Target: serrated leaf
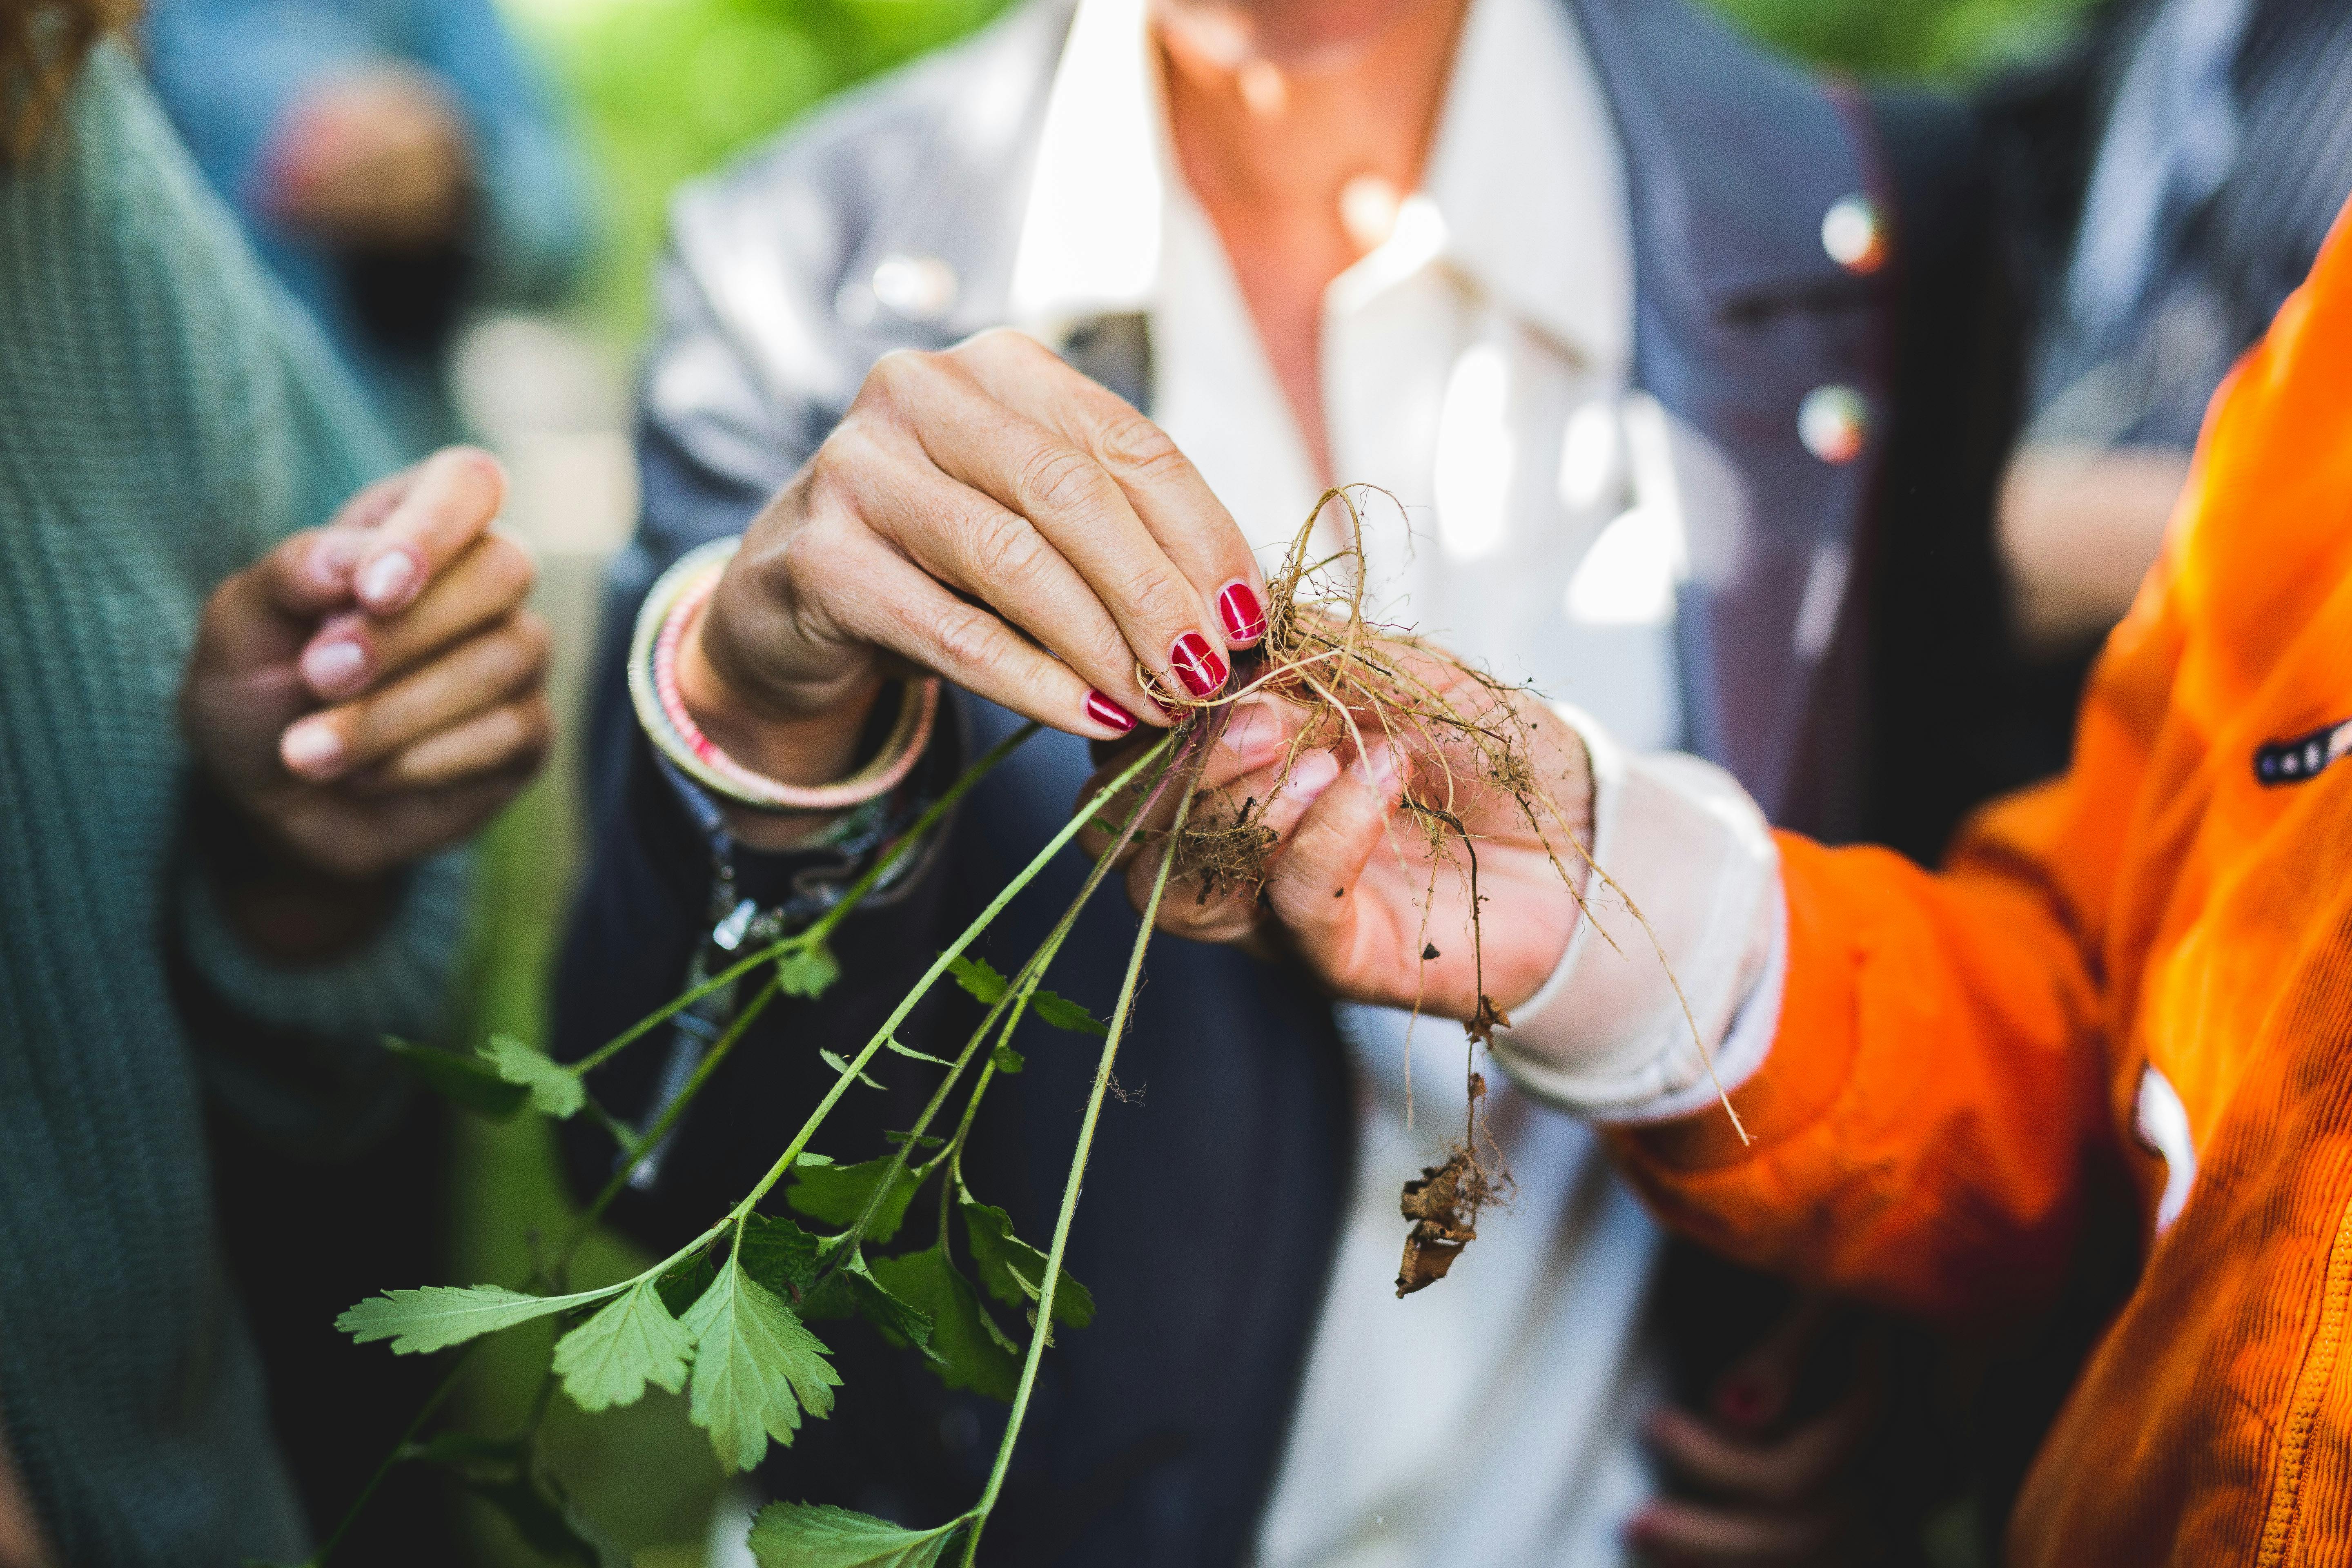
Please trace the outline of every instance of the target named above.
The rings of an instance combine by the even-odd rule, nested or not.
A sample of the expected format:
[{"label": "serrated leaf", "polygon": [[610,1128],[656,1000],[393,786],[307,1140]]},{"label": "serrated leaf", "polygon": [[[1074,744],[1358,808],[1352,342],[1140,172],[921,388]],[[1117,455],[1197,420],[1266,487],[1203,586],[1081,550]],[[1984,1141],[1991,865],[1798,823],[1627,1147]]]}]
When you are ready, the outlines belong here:
[{"label": "serrated leaf", "polygon": [[[1035,1300],[1045,1273],[1047,1255],[1015,1236],[1011,1219],[1005,1210],[981,1203],[966,1192],[959,1201],[971,1250],[975,1277],[991,1296],[1011,1306],[1021,1307]],[[1086,1328],[1094,1319],[1097,1308],[1090,1292],[1063,1268],[1055,1290],[1054,1321],[1069,1328]]]},{"label": "serrated leaf", "polygon": [[790,1304],[806,1318],[801,1300],[814,1280],[819,1268],[819,1239],[790,1220],[755,1212],[745,1218],[737,1254],[741,1267],[753,1279]]},{"label": "serrated leaf", "polygon": [[386,1291],[355,1304],[338,1317],[335,1325],[361,1344],[390,1338],[394,1353],[420,1353],[439,1350],[500,1329],[605,1299],[626,1288],[626,1283],[560,1297],[533,1297],[496,1286],[458,1287],[435,1286]]},{"label": "serrated leaf", "polygon": [[1040,1020],[1055,1028],[1097,1037],[1108,1037],[1108,1026],[1080,1005],[1050,991],[1039,990],[1033,996],[1029,1005],[1029,1011]]},{"label": "serrated leaf", "polygon": [[[822,1061],[839,1074],[848,1075],[852,1069],[848,1061],[838,1054],[829,1049],[820,1048],[818,1054]],[[858,1081],[869,1087],[879,1089],[885,1087],[860,1068],[855,1075]]]},{"label": "serrated leaf", "polygon": [[836,1165],[797,1169],[785,1198],[793,1209],[814,1219],[846,1227],[855,1223],[895,1164],[898,1172],[866,1234],[866,1240],[885,1244],[897,1235],[919,1181],[912,1170],[887,1156],[848,1166]]},{"label": "serrated leaf", "polygon": [[796,1164],[802,1166],[828,1166],[836,1163],[830,1157],[812,1151],[804,1151],[796,1157]]},{"label": "serrated leaf", "polygon": [[893,1036],[887,1038],[885,1043],[888,1049],[904,1057],[951,1068],[955,1064],[950,1060],[906,1046]]},{"label": "serrated leaf", "polygon": [[932,1328],[930,1317],[894,1294],[871,1274],[860,1249],[852,1249],[845,1261],[825,1260],[832,1269],[807,1291],[802,1315],[811,1321],[858,1317],[874,1325],[890,1343],[916,1348],[930,1359],[938,1359],[928,1348]]},{"label": "serrated leaf", "polygon": [[665,1307],[673,1318],[678,1318],[701,1296],[716,1275],[716,1267],[706,1248],[680,1261],[663,1273],[656,1283]]},{"label": "serrated leaf", "polygon": [[762,1508],[756,1519],[747,1544],[761,1568],[935,1568],[964,1526],[961,1519],[929,1531],[916,1531],[835,1506],[778,1501]]},{"label": "serrated leaf", "polygon": [[593,1412],[636,1402],[649,1382],[675,1394],[683,1388],[695,1342],[665,1304],[656,1281],[646,1278],[563,1336],[554,1347],[551,1368],[563,1379],[565,1391],[583,1410]]},{"label": "serrated leaf", "polygon": [[839,1376],[824,1358],[828,1351],[776,1295],[751,1279],[731,1258],[681,1321],[697,1342],[691,1384],[690,1419],[707,1429],[722,1468],[730,1473],[751,1469],[764,1457],[770,1437],[788,1446],[798,1427],[803,1409],[820,1418],[829,1414]]},{"label": "serrated leaf", "polygon": [[925,1251],[871,1261],[869,1270],[886,1290],[930,1320],[933,1370],[949,1389],[966,1389],[1009,1404],[1017,1387],[1021,1366],[1020,1347],[995,1324],[965,1279],[940,1248],[935,1247]]},{"label": "serrated leaf", "polygon": [[992,1050],[991,1060],[998,1072],[1009,1075],[1019,1074],[1025,1065],[1025,1058],[1008,1044],[1000,1043]]},{"label": "serrated leaf", "polygon": [[992,1006],[1005,995],[1008,981],[984,960],[966,955],[959,955],[950,961],[950,968],[959,985],[984,1006]]},{"label": "serrated leaf", "polygon": [[576,1113],[584,1102],[584,1089],[578,1075],[512,1036],[496,1035],[477,1053],[478,1058],[492,1064],[502,1079],[527,1088],[533,1106],[542,1114],[555,1120],[564,1120]]},{"label": "serrated leaf", "polygon": [[777,958],[775,968],[780,989],[788,995],[814,998],[821,995],[839,979],[839,965],[826,944],[821,942],[810,945],[793,948]]},{"label": "serrated leaf", "polygon": [[520,1109],[529,1093],[524,1086],[507,1080],[493,1065],[478,1057],[386,1037],[382,1044],[431,1092],[494,1121],[509,1120]]}]

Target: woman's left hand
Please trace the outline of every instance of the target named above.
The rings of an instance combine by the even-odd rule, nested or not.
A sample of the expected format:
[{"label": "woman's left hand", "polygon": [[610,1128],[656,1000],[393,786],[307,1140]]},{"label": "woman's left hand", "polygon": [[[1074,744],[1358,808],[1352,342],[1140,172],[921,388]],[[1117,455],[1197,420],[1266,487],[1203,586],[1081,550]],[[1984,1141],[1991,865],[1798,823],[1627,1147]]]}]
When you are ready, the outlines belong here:
[{"label": "woman's left hand", "polygon": [[[1261,943],[1293,952],[1336,994],[1362,1003],[1409,1006],[1465,1021],[1478,1018],[1481,994],[1504,1013],[1535,994],[1559,963],[1579,912],[1566,876],[1582,877],[1591,792],[1585,746],[1565,722],[1532,696],[1454,681],[1449,699],[1519,732],[1538,791],[1528,804],[1486,778],[1478,753],[1412,731],[1384,737],[1376,726],[1329,743],[1298,747],[1307,710],[1266,696],[1238,701],[1204,761],[1193,826],[1246,818],[1267,837],[1263,879],[1204,887],[1197,877],[1172,883],[1158,916],[1160,929],[1200,941]],[[1135,853],[1127,869],[1130,896],[1142,906],[1159,858]],[[1472,942],[1471,865],[1475,856],[1479,941]],[[1097,825],[1080,841],[1098,855],[1111,838]],[[1172,789],[1153,814],[1161,826],[1172,813]],[[1122,823],[1126,809],[1115,803],[1101,820]],[[1112,773],[1107,767],[1087,787],[1087,799]],[[1425,678],[1445,681],[1445,667],[1432,666]],[[1408,783],[1418,810],[1401,803]]]}]

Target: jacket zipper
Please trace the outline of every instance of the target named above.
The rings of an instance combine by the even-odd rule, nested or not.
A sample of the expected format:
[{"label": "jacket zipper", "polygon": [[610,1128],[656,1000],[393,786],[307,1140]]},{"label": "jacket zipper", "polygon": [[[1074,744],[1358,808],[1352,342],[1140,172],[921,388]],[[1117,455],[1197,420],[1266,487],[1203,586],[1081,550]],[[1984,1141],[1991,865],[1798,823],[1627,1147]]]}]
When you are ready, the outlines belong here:
[{"label": "jacket zipper", "polygon": [[2336,1367],[2347,1317],[2352,1315],[2352,1203],[2346,1204],[2328,1255],[2317,1325],[2296,1381],[2280,1436],[2276,1476],[2262,1537],[2256,1568],[2279,1568],[2296,1543],[2310,1440]]}]

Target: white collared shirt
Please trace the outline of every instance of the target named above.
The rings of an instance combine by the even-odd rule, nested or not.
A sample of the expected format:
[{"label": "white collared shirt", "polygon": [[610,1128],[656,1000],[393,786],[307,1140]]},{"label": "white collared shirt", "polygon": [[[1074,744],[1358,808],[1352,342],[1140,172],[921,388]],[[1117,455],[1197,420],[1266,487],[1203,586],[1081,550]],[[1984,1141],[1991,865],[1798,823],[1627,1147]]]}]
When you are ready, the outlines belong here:
[{"label": "white collared shirt", "polygon": [[[1555,0],[1473,0],[1422,190],[1405,200],[1391,235],[1327,289],[1320,324],[1323,409],[1336,476],[1391,491],[1365,514],[1372,609],[1582,710],[1636,752],[1678,745],[1684,733],[1674,616],[1683,543],[1662,414],[1629,389],[1633,311],[1633,258],[1621,156],[1609,107],[1568,9]],[[1507,1211],[1490,1211],[1448,1279],[1402,1301],[1392,1292],[1404,1232],[1397,1194],[1461,1124],[1465,1070],[1458,1026],[1350,1005],[1339,1016],[1360,1067],[1361,1124],[1354,1190],[1282,1470],[1258,1537],[1260,1568],[1562,1568],[1622,1561],[1621,1526],[1652,1489],[1635,1437],[1639,1416],[1659,1394],[1643,1311],[1659,1237],[1581,1122],[1501,1084],[1488,1103],[1518,1193]],[[1150,324],[1153,415],[1208,479],[1272,570],[1322,489],[1215,230],[1175,171],[1143,0],[1081,0],[1052,91],[1013,282],[1013,319],[1050,340],[1094,315],[1142,311]]]}]

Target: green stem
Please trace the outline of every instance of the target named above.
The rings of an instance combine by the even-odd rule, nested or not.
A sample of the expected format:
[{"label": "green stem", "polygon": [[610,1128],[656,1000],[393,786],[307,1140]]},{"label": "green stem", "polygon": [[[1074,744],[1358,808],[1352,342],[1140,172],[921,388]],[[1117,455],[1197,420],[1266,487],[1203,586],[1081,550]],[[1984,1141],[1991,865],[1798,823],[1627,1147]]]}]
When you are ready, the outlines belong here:
[{"label": "green stem", "polygon": [[1109,1084],[1116,1055],[1129,1016],[1143,963],[1182,832],[1199,784],[1197,770],[1188,779],[1144,910],[1079,1131],[1035,1306],[1031,1341],[1009,1419],[983,1494],[973,1510],[963,1558],[964,1568],[972,1568],[986,1520],[1001,1492],[1050,1333],[1054,1301],[1095,1132]]},{"label": "green stem", "polygon": [[977,916],[928,969],[843,1072],[769,1171],[727,1217],[739,1223],[795,1163],[810,1140],[850,1085],[950,965],[989,927],[1011,900],[1028,885],[1110,798],[1169,750],[1177,736],[1172,731],[1136,760],[1069,821]]},{"label": "green stem", "polygon": [[746,956],[724,971],[671,1000],[570,1068],[576,1075],[585,1075],[677,1013],[737,980],[746,973],[798,947],[813,946],[824,939],[904,856],[919,846],[959,802],[1012,752],[1039,731],[1041,726],[1033,720],[1010,733],[976,761],[853,883],[826,912],[807,928]]},{"label": "green stem", "polygon": [[310,1560],[305,1568],[324,1568],[401,1457],[434,1414],[457,1387],[475,1346],[470,1344],[453,1360],[446,1373],[402,1433],[319,1550]]},{"label": "green stem", "polygon": [[778,992],[780,982],[772,976],[738,1014],[656,1121],[636,1143],[635,1151],[625,1156],[600,1193],[579,1216],[558,1256],[555,1272],[557,1289],[562,1292],[570,1263],[583,1242],[633,1173],[644,1152],[655,1149]]}]

